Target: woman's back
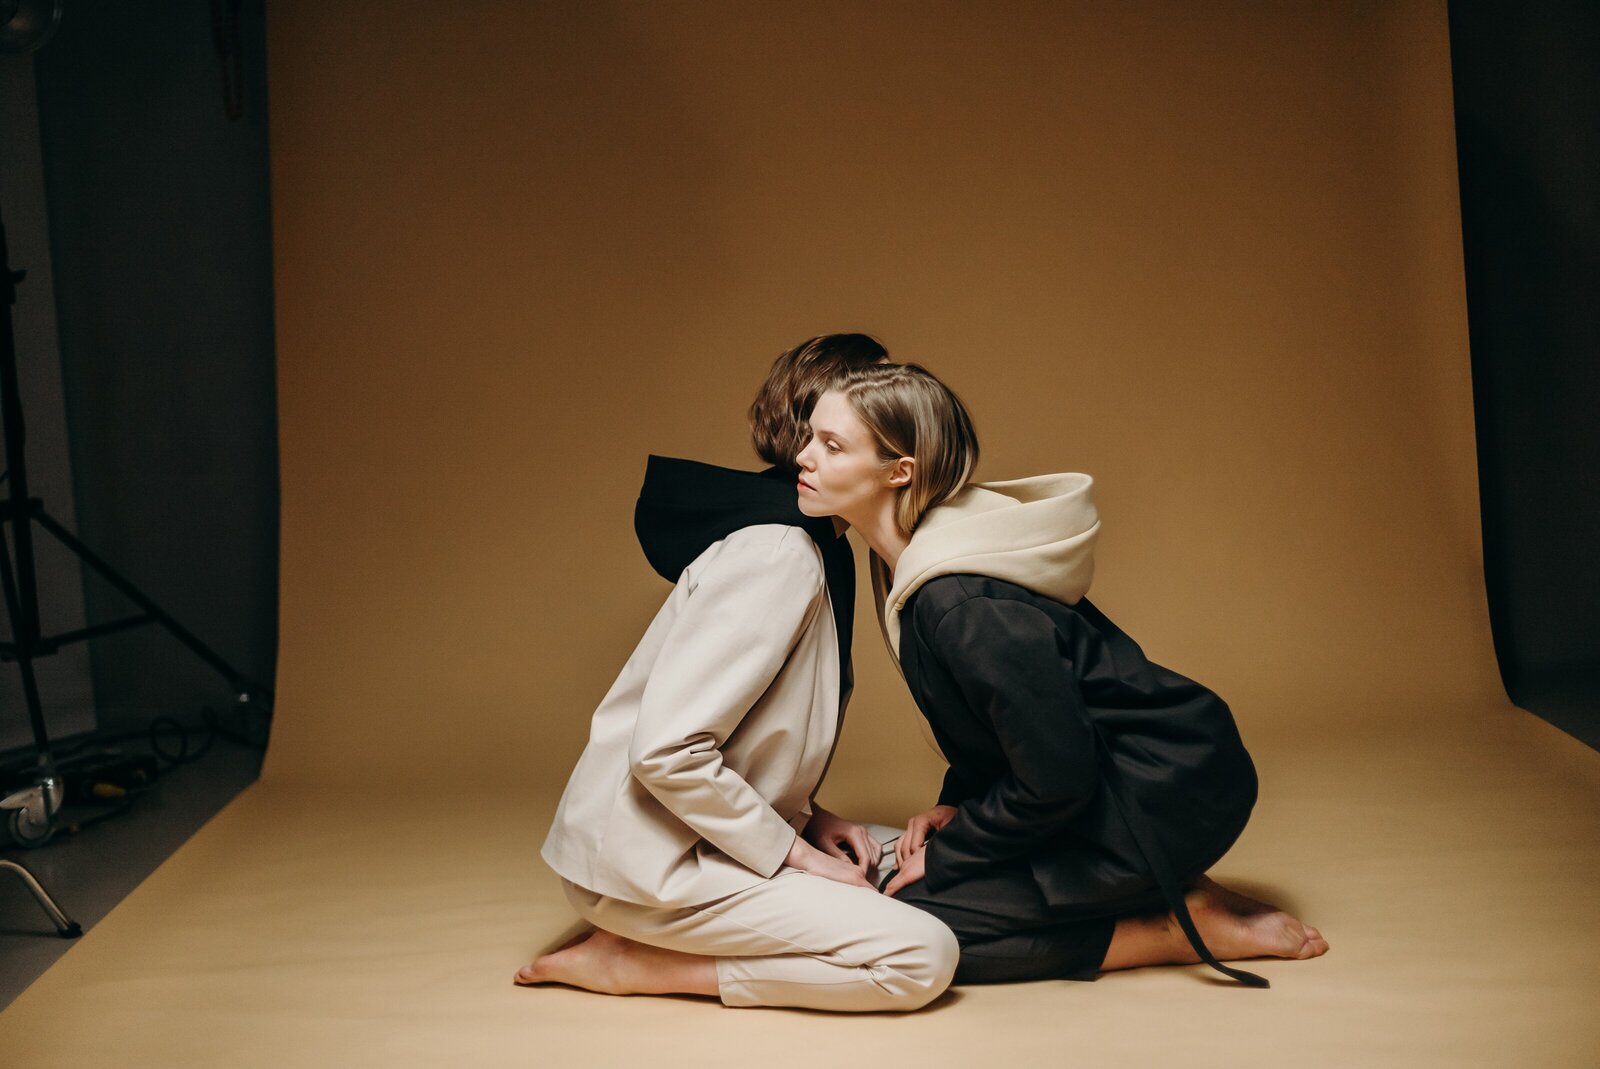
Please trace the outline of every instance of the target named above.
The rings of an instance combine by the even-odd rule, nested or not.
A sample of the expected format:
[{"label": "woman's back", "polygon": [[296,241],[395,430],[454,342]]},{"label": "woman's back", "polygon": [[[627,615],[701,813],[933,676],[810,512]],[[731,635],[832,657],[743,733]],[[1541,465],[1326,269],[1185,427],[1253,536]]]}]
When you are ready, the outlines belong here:
[{"label": "woman's back", "polygon": [[[1160,830],[1162,845],[1176,866],[1205,868],[1240,832],[1256,799],[1256,775],[1226,703],[1206,687],[1150,661],[1135,641],[1085,598],[1070,606],[1005,580],[970,574],[950,574],[928,580],[910,597],[901,614],[900,659],[907,680],[952,768],[939,802],[950,805],[984,797],[1001,778],[1018,774],[1018,763],[1038,762],[1026,792],[1074,809],[1070,820],[1028,856],[1046,898],[1063,905],[1149,888],[1149,870],[1110,792],[1127,792]],[[979,815],[1003,823],[1019,813]],[[1106,755],[1116,764],[1113,777],[1105,776]]]}]

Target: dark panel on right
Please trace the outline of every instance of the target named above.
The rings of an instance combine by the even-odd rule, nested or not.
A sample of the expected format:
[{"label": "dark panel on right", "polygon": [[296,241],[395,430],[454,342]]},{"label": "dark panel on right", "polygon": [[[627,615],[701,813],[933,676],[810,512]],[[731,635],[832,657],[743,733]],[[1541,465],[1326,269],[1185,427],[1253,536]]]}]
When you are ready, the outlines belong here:
[{"label": "dark panel on right", "polygon": [[1600,136],[1600,4],[1568,1],[1547,4],[1451,3],[1449,11],[1468,308],[1477,428],[1486,576],[1495,646],[1511,700],[1600,749],[1600,409]]}]

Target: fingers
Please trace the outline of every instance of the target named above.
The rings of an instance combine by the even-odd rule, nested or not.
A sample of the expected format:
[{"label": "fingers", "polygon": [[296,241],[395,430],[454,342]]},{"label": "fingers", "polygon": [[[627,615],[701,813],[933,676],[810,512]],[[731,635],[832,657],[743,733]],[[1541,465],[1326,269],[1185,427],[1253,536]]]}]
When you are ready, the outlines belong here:
[{"label": "fingers", "polygon": [[853,865],[854,861],[840,844],[847,840],[831,839],[824,840],[819,844],[819,848],[828,855]]},{"label": "fingers", "polygon": [[862,887],[872,890],[877,890],[858,867],[852,865],[840,868],[832,868],[828,871],[814,873],[829,879],[849,885]]},{"label": "fingers", "polygon": [[927,837],[929,822],[925,816],[914,817],[908,825],[907,832],[897,845],[897,850],[904,851],[900,865],[904,866],[918,851],[922,849]]},{"label": "fingers", "polygon": [[847,834],[848,841],[855,855],[857,867],[865,874],[878,862],[874,849],[877,845],[862,825],[854,825]]},{"label": "fingers", "polygon": [[904,865],[898,869],[884,890],[884,894],[892,896],[903,888],[924,879],[926,859],[924,852],[920,849],[913,852]]},{"label": "fingers", "polygon": [[903,868],[907,860],[915,849],[912,845],[912,840],[917,836],[919,824],[921,817],[913,817],[908,823],[904,832],[896,841],[895,848],[897,867]]}]

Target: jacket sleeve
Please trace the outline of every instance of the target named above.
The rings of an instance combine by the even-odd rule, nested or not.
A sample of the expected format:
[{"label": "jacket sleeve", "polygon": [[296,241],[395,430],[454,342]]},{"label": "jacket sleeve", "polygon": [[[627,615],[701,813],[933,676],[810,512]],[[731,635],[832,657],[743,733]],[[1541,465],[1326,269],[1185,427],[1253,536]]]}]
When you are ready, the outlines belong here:
[{"label": "jacket sleeve", "polygon": [[629,756],[633,776],[676,816],[723,853],[761,875],[770,877],[780,868],[794,840],[796,832],[738,772],[724,764],[720,749],[777,675],[826,595],[824,576],[809,547],[784,542],[727,547],[702,573],[671,627],[643,692]]},{"label": "jacket sleeve", "polygon": [[935,892],[1004,860],[1018,857],[1061,832],[1093,796],[1098,780],[1092,732],[1072,668],[1059,647],[1054,622],[1043,610],[1021,601],[978,597],[957,604],[936,623],[931,645],[935,657],[954,680],[972,713],[992,726],[1006,760],[1007,772],[986,789],[959,803],[956,816],[928,842],[924,879]]},{"label": "jacket sleeve", "polygon": [[973,785],[956,766],[952,765],[947,768],[936,804],[955,806],[981,792],[981,787]]}]

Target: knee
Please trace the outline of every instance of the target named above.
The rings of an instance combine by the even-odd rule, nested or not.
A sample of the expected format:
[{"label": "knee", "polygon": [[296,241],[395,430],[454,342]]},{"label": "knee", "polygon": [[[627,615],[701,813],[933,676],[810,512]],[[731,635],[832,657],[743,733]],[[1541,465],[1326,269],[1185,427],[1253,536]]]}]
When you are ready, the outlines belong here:
[{"label": "knee", "polygon": [[959,961],[959,947],[956,937],[947,925],[932,916],[919,913],[913,923],[908,926],[904,948],[882,963],[885,974],[880,980],[893,1004],[888,1008],[905,1011],[920,1009],[942,994],[952,981]]},{"label": "knee", "polygon": [[933,960],[933,990],[928,1001],[940,994],[951,984],[958,967],[961,949],[957,937],[945,923],[935,918],[931,918],[930,930],[935,933],[930,949]]}]

